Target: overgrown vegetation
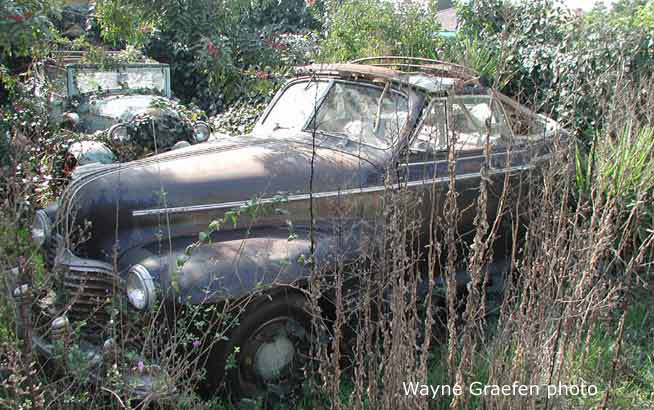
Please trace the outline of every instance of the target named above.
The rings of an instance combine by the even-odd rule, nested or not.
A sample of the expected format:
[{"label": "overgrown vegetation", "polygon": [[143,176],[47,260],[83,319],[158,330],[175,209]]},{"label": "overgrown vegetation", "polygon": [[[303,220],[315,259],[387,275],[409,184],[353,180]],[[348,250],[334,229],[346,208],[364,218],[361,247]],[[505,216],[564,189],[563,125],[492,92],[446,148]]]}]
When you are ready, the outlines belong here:
[{"label": "overgrown vegetation", "polygon": [[[61,14],[47,1],[10,0],[0,5],[0,266],[3,293],[0,297],[0,406],[7,408],[143,408],[154,403],[126,401],[124,374],[145,369],[147,362],[135,356],[129,361],[106,364],[112,385],[91,382],[79,357],[80,372],[68,375],[37,359],[31,343],[20,342],[15,318],[31,300],[7,296],[19,282],[33,284],[31,297],[52,287],[55,281],[29,238],[28,227],[39,198],[59,182],[42,174],[64,145],[57,124],[48,123],[44,102],[34,98],[26,82],[30,57],[47,55],[48,47],[93,50],[120,48],[141,49],[150,58],[172,65],[174,95],[207,111],[217,129],[234,134],[246,134],[293,64],[342,61],[373,55],[401,55],[437,58],[468,65],[505,93],[558,119],[572,131],[540,175],[532,175],[518,195],[507,197],[502,208],[513,224],[486,219],[487,186],[480,185],[474,241],[461,256],[463,240],[455,229],[461,214],[453,187],[441,205],[444,213],[431,215],[432,244],[419,255],[411,252],[416,230],[409,222],[417,204],[406,190],[386,192],[382,206],[387,221],[384,252],[370,249],[360,264],[326,272],[317,267],[307,291],[314,314],[321,313],[320,296],[328,294],[332,301],[330,340],[312,347],[319,364],[292,405],[301,408],[393,409],[564,408],[635,409],[653,407],[654,359],[651,343],[654,316],[650,315],[654,229],[654,176],[651,163],[654,152],[654,5],[644,0],[618,0],[612,10],[597,9],[580,17],[552,1],[517,2],[485,0],[458,3],[460,30],[453,41],[440,37],[434,11],[410,2],[391,3],[384,0],[305,1],[98,0],[95,13],[102,40],[65,40],[50,22]],[[154,321],[122,334],[120,340],[146,335],[151,352],[158,351],[169,365],[181,399],[163,402],[162,408],[232,408],[225,399],[202,400],[197,393],[204,376],[198,351],[218,342],[238,320],[239,305],[222,312],[192,310],[165,336]],[[465,386],[477,381],[483,384],[595,385],[596,394],[548,397],[441,395],[436,398],[405,394],[404,382]],[[418,298],[421,289],[442,274],[448,284],[446,294],[428,292],[425,301]],[[473,282],[464,294],[455,292],[455,272],[467,269]],[[494,254],[495,244],[507,236],[519,237],[508,256]],[[499,256],[506,256],[505,275],[496,275],[489,289],[489,271]],[[355,278],[357,291],[343,291],[342,282]],[[122,301],[110,301],[106,307],[120,310]],[[18,280],[8,273],[17,266]],[[105,331],[120,331],[117,323]]]},{"label": "overgrown vegetation", "polygon": [[347,61],[363,57],[389,55],[420,56],[427,58],[438,58],[442,40],[437,36],[441,26],[436,18],[417,3],[406,1],[397,6],[392,1],[376,0],[347,0],[337,6],[337,2],[330,3],[332,13],[323,18],[326,34],[322,47],[321,59],[327,62]]}]

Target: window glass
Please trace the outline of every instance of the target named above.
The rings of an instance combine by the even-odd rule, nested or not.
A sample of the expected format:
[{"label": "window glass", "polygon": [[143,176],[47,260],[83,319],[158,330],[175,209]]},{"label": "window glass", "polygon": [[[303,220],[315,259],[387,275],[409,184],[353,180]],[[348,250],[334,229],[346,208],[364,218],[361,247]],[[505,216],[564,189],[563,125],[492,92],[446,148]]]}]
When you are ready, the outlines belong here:
[{"label": "window glass", "polygon": [[547,122],[536,114],[515,102],[505,99],[503,105],[514,136],[515,142],[519,144],[543,139],[547,132]]},{"label": "window glass", "polygon": [[297,83],[292,85],[285,90],[266,117],[262,124],[264,128],[269,130],[286,129],[294,129],[303,127],[314,112],[315,103],[322,95],[329,84],[329,82],[319,81]]},{"label": "window glass", "polygon": [[75,87],[79,93],[83,93],[116,90],[135,89],[149,89],[162,93],[165,91],[166,73],[163,67],[136,67],[118,66],[116,70],[80,67],[73,70],[73,78]]},{"label": "window glass", "polygon": [[344,137],[354,141],[380,148],[388,148],[398,139],[400,131],[406,122],[408,114],[408,102],[406,97],[390,89],[384,92],[384,88],[350,83],[336,82],[329,91],[325,100],[318,111],[314,125],[317,131]]},{"label": "window glass", "polygon": [[503,113],[497,104],[493,103],[491,98],[487,96],[456,96],[451,99],[448,124],[451,138],[456,139],[455,150],[465,150],[484,149],[487,137],[490,145],[505,144],[510,140],[510,132],[506,124]]},{"label": "window glass", "polygon": [[411,146],[411,150],[424,152],[431,151],[439,151],[447,149],[447,144],[445,108],[444,101],[433,101],[430,105],[426,112],[423,120],[415,138]]}]

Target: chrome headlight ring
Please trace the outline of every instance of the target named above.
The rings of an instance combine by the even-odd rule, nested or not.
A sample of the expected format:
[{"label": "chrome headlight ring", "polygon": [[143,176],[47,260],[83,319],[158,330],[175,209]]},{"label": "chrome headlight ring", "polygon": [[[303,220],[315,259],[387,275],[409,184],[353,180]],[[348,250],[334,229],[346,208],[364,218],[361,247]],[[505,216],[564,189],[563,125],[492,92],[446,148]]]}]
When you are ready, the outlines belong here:
[{"label": "chrome headlight ring", "polygon": [[156,298],[155,288],[153,279],[149,271],[142,265],[137,264],[130,268],[127,275],[125,285],[127,297],[131,305],[138,310],[150,309],[154,305]]},{"label": "chrome headlight ring", "polygon": [[126,124],[120,123],[112,126],[109,130],[109,136],[111,140],[121,143],[129,142],[129,138]]},{"label": "chrome headlight ring", "polygon": [[30,229],[32,238],[39,246],[42,246],[50,235],[52,228],[52,223],[45,210],[41,209],[36,212],[35,216]]},{"label": "chrome headlight ring", "polygon": [[197,121],[193,127],[193,138],[196,143],[201,143],[206,141],[210,138],[211,130],[208,124],[202,121]]}]

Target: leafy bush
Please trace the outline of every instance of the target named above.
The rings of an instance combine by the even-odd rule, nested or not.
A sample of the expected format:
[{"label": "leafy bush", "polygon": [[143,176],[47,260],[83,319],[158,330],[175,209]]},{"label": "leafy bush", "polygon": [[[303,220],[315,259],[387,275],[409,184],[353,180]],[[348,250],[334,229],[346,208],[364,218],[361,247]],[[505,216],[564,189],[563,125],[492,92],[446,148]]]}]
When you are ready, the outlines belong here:
[{"label": "leafy bush", "polygon": [[53,33],[52,25],[47,16],[54,11],[49,0],[4,0],[0,6],[0,63],[11,68],[21,67],[26,64],[25,58],[34,52],[34,48],[39,48],[45,40],[51,37]]},{"label": "leafy bush", "polygon": [[436,17],[413,2],[402,3],[402,8],[398,10],[390,0],[346,0],[339,6],[331,5],[330,11],[333,13],[327,21],[325,41],[322,45],[323,59],[327,61],[346,61],[365,56],[395,55],[436,58],[444,40],[438,37],[440,26]]},{"label": "leafy bush", "polygon": [[123,0],[113,0],[111,1],[101,0],[96,3],[96,14],[102,37],[105,41],[112,43],[114,46],[126,42],[133,45],[142,45],[146,40],[147,34],[153,30],[153,21],[149,21],[146,17],[144,10],[138,7],[134,2]]},{"label": "leafy bush", "polygon": [[301,0],[296,0],[245,2],[241,0],[231,0],[224,2],[213,0],[194,0],[182,3],[170,0],[138,1],[104,0],[98,3],[98,15],[103,37],[117,44],[123,42],[145,45],[147,55],[161,62],[170,64],[174,94],[186,102],[192,102],[211,113],[222,111],[227,103],[234,101],[245,91],[241,84],[242,71],[251,67],[259,69],[302,60],[295,54],[286,52],[289,48],[277,39],[277,33],[314,27],[317,23]]},{"label": "leafy bush", "polygon": [[285,78],[279,73],[271,73],[262,70],[258,70],[254,72],[245,72],[246,76],[242,79],[244,87],[247,91],[230,105],[228,109],[212,118],[212,125],[214,130],[232,135],[239,135],[251,132],[257,120],[276,92],[285,83]]},{"label": "leafy bush", "polygon": [[651,45],[654,40],[653,33],[630,24],[624,24],[626,20],[618,15],[597,11],[586,18],[577,17],[557,2],[542,0],[516,3],[503,0],[479,0],[458,4],[458,11],[462,24],[462,33],[468,37],[477,37],[487,49],[491,50],[501,64],[497,75],[512,78],[503,91],[527,102],[541,107],[589,138],[594,134],[593,130],[603,126],[608,103],[616,89],[616,84],[627,81],[636,81],[654,70],[654,55]]}]

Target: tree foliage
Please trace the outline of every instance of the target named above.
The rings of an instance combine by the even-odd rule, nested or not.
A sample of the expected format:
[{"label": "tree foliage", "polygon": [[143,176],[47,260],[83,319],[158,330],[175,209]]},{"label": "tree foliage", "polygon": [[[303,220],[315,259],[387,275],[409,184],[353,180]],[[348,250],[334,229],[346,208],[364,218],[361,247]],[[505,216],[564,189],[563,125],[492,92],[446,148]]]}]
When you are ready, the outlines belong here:
[{"label": "tree foliage", "polygon": [[34,47],[40,45],[42,41],[52,36],[52,25],[47,15],[53,12],[52,2],[48,0],[4,0],[0,5],[0,63],[7,64],[7,59],[26,56],[32,53]]},{"label": "tree foliage", "polygon": [[391,55],[437,57],[439,49],[443,41],[438,35],[440,25],[434,15],[411,1],[402,2],[398,8],[393,2],[385,0],[346,0],[342,3],[334,2],[330,3],[327,8],[328,18],[324,19],[326,36],[322,46],[323,58],[327,61],[346,61],[360,57],[382,55]]},{"label": "tree foliage", "polygon": [[565,123],[591,138],[596,128],[601,128],[608,108],[606,104],[620,82],[637,82],[651,74],[654,67],[654,35],[651,31],[639,29],[634,20],[626,19],[631,15],[639,15],[639,11],[625,8],[623,13],[616,11],[597,10],[585,18],[574,15],[558,1],[544,0],[517,3],[504,0],[475,0],[459,3],[457,11],[462,24],[462,34],[467,37],[478,37],[485,48],[492,50],[500,65],[497,75],[511,77],[504,91],[553,114]]},{"label": "tree foliage", "polygon": [[171,65],[173,92],[187,102],[193,102],[212,113],[222,110],[227,102],[234,101],[242,92],[242,72],[252,67],[259,69],[269,66],[276,66],[283,62],[279,50],[285,48],[276,38],[277,33],[308,29],[315,26],[317,22],[302,0],[260,0],[256,1],[234,0],[139,0],[135,1],[119,0],[99,0],[97,11],[103,38],[117,44],[144,45],[147,55],[159,61]]}]

